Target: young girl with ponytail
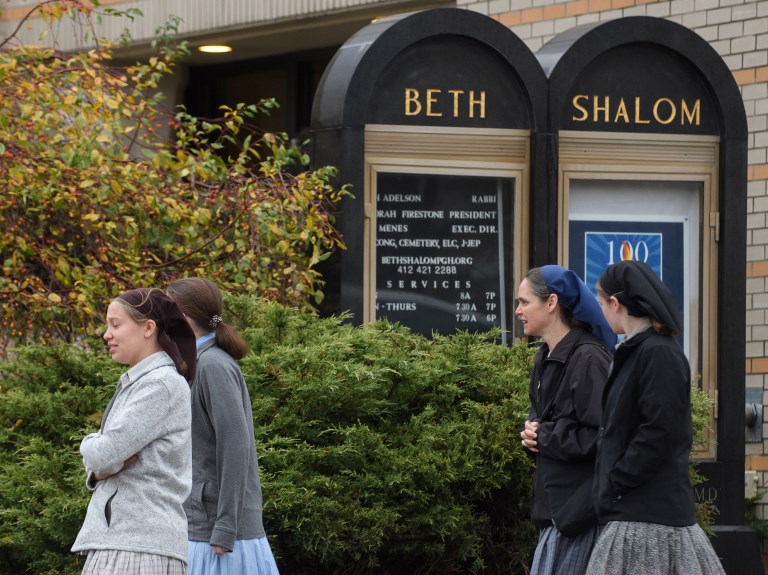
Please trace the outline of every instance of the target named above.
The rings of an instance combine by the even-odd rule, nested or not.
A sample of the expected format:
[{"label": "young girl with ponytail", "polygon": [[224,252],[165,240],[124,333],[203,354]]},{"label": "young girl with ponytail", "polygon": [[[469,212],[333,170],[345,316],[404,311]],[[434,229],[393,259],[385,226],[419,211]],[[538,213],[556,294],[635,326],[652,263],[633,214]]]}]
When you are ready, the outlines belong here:
[{"label": "young girl with ponytail", "polygon": [[188,518],[189,556],[189,575],[278,575],[278,570],[264,530],[262,518],[262,499],[250,396],[237,360],[243,358],[248,350],[246,342],[234,328],[223,321],[223,300],[218,287],[209,279],[193,277],[175,280],[168,289],[168,295],[174,299],[186,317],[197,339],[197,372],[191,389],[192,407],[192,492],[184,507]]}]

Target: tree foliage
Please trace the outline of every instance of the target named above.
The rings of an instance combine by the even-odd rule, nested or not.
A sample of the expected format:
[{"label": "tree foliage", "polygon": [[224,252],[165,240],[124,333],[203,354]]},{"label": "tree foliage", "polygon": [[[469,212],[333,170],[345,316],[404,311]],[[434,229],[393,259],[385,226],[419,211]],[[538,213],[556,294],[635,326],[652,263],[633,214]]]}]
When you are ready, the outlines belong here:
[{"label": "tree foliage", "polygon": [[76,23],[85,49],[67,54],[56,48],[22,44],[13,36],[0,40],[0,252],[0,339],[44,340],[54,335],[67,339],[95,333],[107,302],[126,288],[163,285],[176,276],[195,274],[211,277],[223,286],[249,290],[288,305],[308,307],[322,299],[323,282],[316,265],[344,244],[334,228],[333,207],[347,192],[332,185],[333,168],[306,170],[308,159],[299,149],[289,146],[285,135],[258,131],[255,118],[277,104],[270,100],[221,109],[220,119],[194,118],[181,109],[169,114],[162,108],[158,86],[186,52],[185,44],[172,44],[178,21],[174,19],[157,31],[156,54],[147,61],[120,69],[111,62],[115,44],[94,34],[94,20],[103,17],[139,17],[138,10],[119,12],[82,0],[41,1],[29,14],[49,22],[52,31],[66,19]]}]

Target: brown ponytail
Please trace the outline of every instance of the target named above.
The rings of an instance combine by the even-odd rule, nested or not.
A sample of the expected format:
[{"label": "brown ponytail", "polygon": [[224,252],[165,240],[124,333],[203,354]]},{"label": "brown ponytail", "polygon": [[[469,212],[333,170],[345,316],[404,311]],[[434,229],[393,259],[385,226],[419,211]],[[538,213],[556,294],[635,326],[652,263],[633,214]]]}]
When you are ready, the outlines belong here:
[{"label": "brown ponytail", "polygon": [[242,359],[248,353],[248,346],[246,342],[236,329],[222,321],[221,316],[223,312],[223,300],[219,288],[211,281],[205,278],[192,277],[175,280],[171,283],[168,290],[168,295],[175,300],[181,310],[195,325],[199,331],[208,332],[215,332],[216,341],[217,345],[236,360]]}]

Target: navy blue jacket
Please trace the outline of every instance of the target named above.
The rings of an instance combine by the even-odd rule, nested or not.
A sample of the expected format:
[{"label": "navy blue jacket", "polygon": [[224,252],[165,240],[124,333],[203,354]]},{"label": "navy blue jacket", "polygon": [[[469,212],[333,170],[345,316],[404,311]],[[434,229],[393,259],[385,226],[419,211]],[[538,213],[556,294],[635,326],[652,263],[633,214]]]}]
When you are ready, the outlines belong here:
[{"label": "navy blue jacket", "polygon": [[603,395],[603,419],[599,435],[594,489],[599,523],[614,521],[634,521],[676,526],[689,526],[695,523],[694,493],[689,478],[689,460],[692,443],[691,400],[691,376],[689,364],[674,337],[660,335],[650,328],[625,341],[616,350],[612,367]]},{"label": "navy blue jacket", "polygon": [[[540,423],[537,439],[536,469],[534,481],[534,493],[531,516],[534,523],[539,527],[553,524],[548,495],[544,486],[549,473],[561,474],[563,468],[562,463],[577,467],[593,465],[601,416],[601,401],[603,386],[607,377],[611,356],[600,339],[579,328],[573,328],[551,351],[544,343],[536,356],[530,382],[529,395],[531,403],[530,420],[546,419]],[[562,381],[557,391],[553,390],[562,375]],[[545,412],[551,399],[551,409]],[[573,486],[574,492],[578,486],[575,482]]]}]

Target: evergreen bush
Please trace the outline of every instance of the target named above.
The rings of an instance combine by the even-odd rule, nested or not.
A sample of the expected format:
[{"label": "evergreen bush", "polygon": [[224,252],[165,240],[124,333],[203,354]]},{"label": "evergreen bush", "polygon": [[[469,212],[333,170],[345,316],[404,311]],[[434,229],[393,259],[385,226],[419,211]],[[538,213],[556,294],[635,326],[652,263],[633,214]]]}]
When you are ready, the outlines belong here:
[{"label": "evergreen bush", "polygon": [[243,361],[253,400],[265,492],[265,520],[281,565],[289,573],[437,573],[477,571],[484,567],[491,573],[523,573],[536,536],[528,520],[533,463],[520,446],[519,433],[528,410],[527,390],[532,354],[527,346],[504,347],[492,343],[497,334],[480,335],[464,333],[429,340],[384,321],[360,329],[346,325],[339,318],[319,319],[274,305],[254,306],[250,299],[230,300],[230,309],[241,321],[254,352]]},{"label": "evergreen bush", "polygon": [[[496,334],[437,337],[431,341],[385,321],[363,328],[352,327],[339,318],[325,318],[248,297],[228,298],[229,318],[247,337],[253,351],[241,362],[252,397],[265,503],[265,523],[277,560],[285,573],[434,573],[478,570],[485,565],[487,572],[523,573],[535,539],[534,530],[528,521],[532,464],[519,446],[518,433],[527,412],[527,384],[531,355],[527,346],[505,347],[491,343]],[[0,364],[0,573],[75,574],[82,569],[82,559],[68,552],[85,514],[88,498],[78,446],[81,438],[96,428],[123,367],[113,363],[99,342],[22,347],[12,361]]]},{"label": "evergreen bush", "polygon": [[[507,347],[493,343],[498,334],[459,334],[426,339],[385,320],[362,328],[349,325],[344,317],[324,318],[250,297],[227,297],[227,320],[239,328],[251,345],[251,353],[241,362],[251,395],[265,506],[263,519],[281,571],[292,575],[359,574],[526,573],[538,534],[529,520],[533,467],[518,438],[528,407],[527,388],[533,350],[524,344]],[[0,363],[0,574],[74,575],[82,569],[82,559],[68,552],[85,514],[88,498],[78,446],[82,436],[96,429],[123,367],[112,362],[100,341],[25,347],[10,362]]]},{"label": "evergreen bush", "polygon": [[4,575],[38,574],[61,575],[79,573],[83,563],[68,551],[84,517],[89,497],[84,484],[85,475],[78,449],[80,438],[96,429],[122,369],[105,352],[89,352],[73,345],[59,344],[18,349],[13,361],[0,363],[0,573]]}]

